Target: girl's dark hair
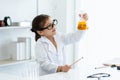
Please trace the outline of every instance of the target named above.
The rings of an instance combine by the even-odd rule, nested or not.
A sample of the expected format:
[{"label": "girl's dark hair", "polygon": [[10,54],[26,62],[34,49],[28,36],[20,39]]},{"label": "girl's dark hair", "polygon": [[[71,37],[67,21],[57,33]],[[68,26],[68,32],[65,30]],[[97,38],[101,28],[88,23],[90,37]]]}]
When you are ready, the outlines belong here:
[{"label": "girl's dark hair", "polygon": [[35,41],[37,41],[40,37],[41,39],[41,35],[38,34],[37,31],[40,31],[41,28],[43,28],[46,22],[50,16],[45,14],[42,14],[37,16],[33,19],[32,23],[32,27],[31,31],[35,33]]}]

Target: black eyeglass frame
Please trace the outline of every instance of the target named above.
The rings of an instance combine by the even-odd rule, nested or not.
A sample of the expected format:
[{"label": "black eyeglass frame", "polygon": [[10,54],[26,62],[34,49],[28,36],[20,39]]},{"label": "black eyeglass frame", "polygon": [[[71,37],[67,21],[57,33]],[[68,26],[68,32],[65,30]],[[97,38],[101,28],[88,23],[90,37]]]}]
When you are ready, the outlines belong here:
[{"label": "black eyeglass frame", "polygon": [[42,31],[46,29],[51,30],[54,26],[55,25],[59,24],[58,23],[57,19],[53,19],[53,20],[52,24],[51,24],[44,28],[41,28],[38,30]]}]

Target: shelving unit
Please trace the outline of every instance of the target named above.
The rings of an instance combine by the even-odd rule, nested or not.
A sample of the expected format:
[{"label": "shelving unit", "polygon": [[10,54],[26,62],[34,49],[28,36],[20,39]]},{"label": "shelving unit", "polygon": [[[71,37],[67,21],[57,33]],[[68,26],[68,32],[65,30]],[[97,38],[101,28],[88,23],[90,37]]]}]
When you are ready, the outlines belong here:
[{"label": "shelving unit", "polygon": [[23,60],[17,60],[8,59],[4,60],[0,60],[0,67],[12,65],[23,63],[34,61],[35,61],[35,59]]},{"label": "shelving unit", "polygon": [[[4,20],[4,17],[9,16],[11,18],[12,26],[0,26],[0,72],[3,73],[7,74],[7,76],[0,76],[0,80],[12,80],[14,79],[8,76],[10,75],[14,76],[20,76],[22,75],[23,77],[23,72],[25,75],[26,69],[29,69],[28,65],[29,66],[31,66],[32,63],[36,61],[33,60],[34,56],[34,41],[35,43],[34,37],[34,33],[32,33],[30,29],[31,29],[31,24],[32,19],[37,15],[36,6],[36,0],[17,0],[19,1],[14,0],[10,1],[6,0],[1,0],[1,1],[0,5],[2,6],[1,8],[3,7],[3,9],[1,9],[1,11],[0,16],[0,20]],[[20,38],[21,37],[31,38],[31,48],[30,52],[31,56],[29,60],[28,59],[18,60],[13,59],[12,54],[16,53],[16,52],[10,49],[13,48],[15,50],[17,50],[13,47],[15,42],[17,42],[18,38]],[[26,22],[30,23],[30,24],[24,24],[22,23]],[[8,3],[10,4],[7,4],[7,8],[6,6],[6,3]],[[15,79],[13,80],[15,80],[18,79],[17,80],[19,79],[17,78]],[[15,23],[15,24],[12,23],[16,22]],[[21,51],[23,51],[22,49]]]},{"label": "shelving unit", "polygon": [[[18,37],[30,37],[30,39],[33,35],[31,31],[30,30],[31,26],[2,26],[4,27],[0,27],[0,37],[2,37],[0,41],[1,42],[0,45],[0,67],[12,65],[23,63],[30,62],[30,61],[34,61],[32,53],[34,52],[33,47],[34,46],[32,46],[31,50],[32,48],[31,52],[31,56],[29,56],[33,59],[27,60],[13,60],[8,57],[8,58],[5,57],[9,56],[9,51],[7,51],[10,46],[9,47],[9,43],[11,43],[17,40]],[[34,44],[34,37],[33,40],[30,41],[32,41],[30,45],[35,45]],[[3,54],[4,53],[6,54]]]},{"label": "shelving unit", "polygon": [[0,30],[7,29],[14,29],[19,28],[17,29],[22,28],[30,28],[30,26],[2,26],[4,27],[0,27]]}]

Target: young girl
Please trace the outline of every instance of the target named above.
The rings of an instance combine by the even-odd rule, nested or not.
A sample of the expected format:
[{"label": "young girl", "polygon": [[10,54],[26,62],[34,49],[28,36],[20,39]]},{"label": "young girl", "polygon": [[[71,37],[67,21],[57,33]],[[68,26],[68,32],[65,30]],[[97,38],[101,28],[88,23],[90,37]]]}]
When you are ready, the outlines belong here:
[{"label": "young girl", "polygon": [[[58,32],[57,33],[56,26],[58,22],[56,19],[52,19],[49,15],[43,14],[40,15],[36,16],[33,20],[32,24],[32,28],[31,31],[35,33],[36,47],[36,49],[35,47],[37,61],[40,65],[40,75],[42,75],[58,72],[65,72],[69,71],[71,67],[70,65],[66,65],[65,62],[64,46],[68,45],[69,44],[74,43],[80,40],[82,36],[86,31],[86,30],[81,29],[80,31],[80,29],[76,31],[73,33],[66,34],[62,34]],[[87,14],[84,14],[83,19],[86,20],[88,19]]]}]

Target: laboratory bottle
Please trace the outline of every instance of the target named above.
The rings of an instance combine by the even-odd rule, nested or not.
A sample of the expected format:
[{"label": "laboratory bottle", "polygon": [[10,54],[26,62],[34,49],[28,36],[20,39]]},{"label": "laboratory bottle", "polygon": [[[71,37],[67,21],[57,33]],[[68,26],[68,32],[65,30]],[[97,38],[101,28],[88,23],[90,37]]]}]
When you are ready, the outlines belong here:
[{"label": "laboratory bottle", "polygon": [[87,22],[84,18],[83,20],[83,14],[81,14],[80,17],[81,17],[79,21],[78,22],[78,30],[87,30],[88,29]]}]

